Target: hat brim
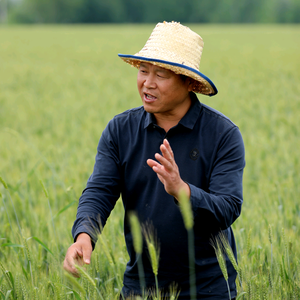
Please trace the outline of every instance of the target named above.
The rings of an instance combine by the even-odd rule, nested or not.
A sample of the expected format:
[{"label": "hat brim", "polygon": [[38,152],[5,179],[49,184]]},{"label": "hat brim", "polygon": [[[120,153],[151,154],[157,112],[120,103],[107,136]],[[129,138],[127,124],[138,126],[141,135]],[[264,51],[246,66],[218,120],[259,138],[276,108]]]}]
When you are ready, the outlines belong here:
[{"label": "hat brim", "polygon": [[158,59],[148,58],[140,56],[133,55],[117,54],[121,59],[126,62],[137,68],[138,68],[141,62],[148,62],[152,64],[157,65],[170,70],[177,74],[181,74],[189,77],[195,80],[193,87],[193,92],[199,93],[210,96],[217,95],[218,91],[216,87],[212,81],[206,76],[197,70],[188,66],[168,61]]}]

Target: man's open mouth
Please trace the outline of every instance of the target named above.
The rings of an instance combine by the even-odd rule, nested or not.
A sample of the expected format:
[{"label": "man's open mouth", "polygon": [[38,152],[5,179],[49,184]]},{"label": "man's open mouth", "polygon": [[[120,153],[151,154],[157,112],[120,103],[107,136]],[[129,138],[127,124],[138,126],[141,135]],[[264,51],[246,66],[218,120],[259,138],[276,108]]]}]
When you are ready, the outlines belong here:
[{"label": "man's open mouth", "polygon": [[158,99],[154,96],[146,93],[144,93],[146,99],[151,101],[152,99],[152,101]]}]

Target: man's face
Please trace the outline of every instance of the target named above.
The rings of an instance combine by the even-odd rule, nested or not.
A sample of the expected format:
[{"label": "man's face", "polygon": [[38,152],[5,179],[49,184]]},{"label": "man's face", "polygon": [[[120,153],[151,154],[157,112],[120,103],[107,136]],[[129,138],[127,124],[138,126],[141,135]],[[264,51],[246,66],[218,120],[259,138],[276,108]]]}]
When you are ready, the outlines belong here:
[{"label": "man's face", "polygon": [[169,70],[147,63],[142,62],[140,65],[137,78],[137,84],[140,95],[143,102],[144,108],[147,112],[152,113],[157,116],[163,116],[165,117],[179,114],[183,111],[187,111],[191,103],[189,93],[193,89],[189,79],[183,80],[180,76]]}]

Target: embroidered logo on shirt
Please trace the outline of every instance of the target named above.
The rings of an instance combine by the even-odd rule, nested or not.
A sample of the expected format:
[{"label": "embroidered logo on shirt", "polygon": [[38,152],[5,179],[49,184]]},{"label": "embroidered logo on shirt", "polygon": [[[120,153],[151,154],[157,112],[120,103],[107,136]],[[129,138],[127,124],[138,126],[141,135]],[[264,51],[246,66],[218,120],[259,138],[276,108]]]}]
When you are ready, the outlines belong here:
[{"label": "embroidered logo on shirt", "polygon": [[190,154],[190,158],[193,160],[196,160],[199,156],[199,150],[197,148],[193,148],[195,149],[191,150]]}]

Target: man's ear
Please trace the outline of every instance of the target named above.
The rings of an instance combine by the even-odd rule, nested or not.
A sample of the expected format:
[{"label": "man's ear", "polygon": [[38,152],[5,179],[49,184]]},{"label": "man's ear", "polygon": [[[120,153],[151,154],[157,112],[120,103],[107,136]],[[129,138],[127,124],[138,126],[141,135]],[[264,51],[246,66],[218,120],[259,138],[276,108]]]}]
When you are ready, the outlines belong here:
[{"label": "man's ear", "polygon": [[194,79],[190,78],[187,78],[188,84],[188,90],[190,93],[193,89],[194,83]]}]

